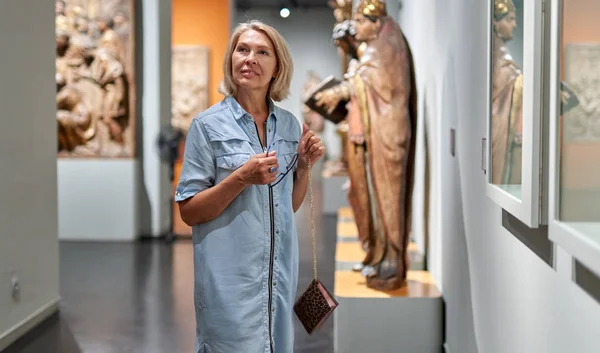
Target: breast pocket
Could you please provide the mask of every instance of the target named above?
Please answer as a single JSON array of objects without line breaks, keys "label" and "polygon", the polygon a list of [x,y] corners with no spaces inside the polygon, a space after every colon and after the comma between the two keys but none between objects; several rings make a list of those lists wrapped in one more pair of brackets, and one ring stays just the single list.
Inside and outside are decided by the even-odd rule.
[{"label": "breast pocket", "polygon": [[218,156],[216,158],[217,173],[216,178],[216,184],[220,183],[229,176],[236,170],[244,165],[251,157],[250,153],[241,152]]},{"label": "breast pocket", "polygon": [[206,129],[207,135],[211,145],[211,148],[215,156],[216,168],[215,185],[221,182],[246,163],[251,157],[253,151],[247,136],[238,128],[225,125],[221,126],[209,125]]}]

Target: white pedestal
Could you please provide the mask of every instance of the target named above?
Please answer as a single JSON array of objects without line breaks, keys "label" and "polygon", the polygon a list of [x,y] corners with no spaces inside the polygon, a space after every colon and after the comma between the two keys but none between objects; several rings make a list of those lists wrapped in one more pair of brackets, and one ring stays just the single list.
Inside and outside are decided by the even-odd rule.
[{"label": "white pedestal", "polygon": [[443,353],[443,326],[444,322],[442,297],[435,285],[424,280],[421,272],[409,272],[409,283],[407,287],[392,294],[388,294],[368,289],[358,274],[353,275],[346,272],[336,271],[335,295],[339,305],[334,314],[334,353],[363,353],[367,352],[388,353]]},{"label": "white pedestal", "polygon": [[337,240],[335,258],[336,267],[334,293],[339,305],[334,314],[334,343],[335,353],[363,353],[367,352],[388,353],[441,353],[443,349],[443,327],[444,321],[442,296],[429,272],[420,270],[423,266],[423,258],[419,253],[416,244],[410,243],[408,250],[411,266],[408,272],[407,285],[401,289],[389,292],[377,291],[366,286],[366,280],[360,272],[352,271],[352,268],[361,263],[365,255],[357,240],[357,231],[351,209],[343,208],[338,211]]},{"label": "white pedestal", "polygon": [[330,176],[324,173],[322,179],[323,213],[329,215],[333,215],[337,214],[339,209],[343,207],[348,207],[349,205],[347,198],[347,191],[342,189],[344,183],[348,180],[348,176]]},{"label": "white pedestal", "polygon": [[137,192],[139,176],[139,165],[137,160],[129,159],[58,159],[57,163],[58,183],[58,198],[59,240],[115,241],[131,241],[135,239],[138,231]]}]

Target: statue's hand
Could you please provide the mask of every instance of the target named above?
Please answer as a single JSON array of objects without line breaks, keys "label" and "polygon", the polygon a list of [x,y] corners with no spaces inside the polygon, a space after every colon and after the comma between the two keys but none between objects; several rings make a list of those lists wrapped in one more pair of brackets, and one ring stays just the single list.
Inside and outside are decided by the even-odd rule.
[{"label": "statue's hand", "polygon": [[324,106],[328,113],[332,113],[340,101],[340,97],[336,94],[334,90],[329,89],[319,93],[315,96],[317,106]]},{"label": "statue's hand", "polygon": [[360,145],[364,144],[365,140],[364,138],[364,134],[351,134],[347,137],[351,140],[350,141],[358,145]]}]

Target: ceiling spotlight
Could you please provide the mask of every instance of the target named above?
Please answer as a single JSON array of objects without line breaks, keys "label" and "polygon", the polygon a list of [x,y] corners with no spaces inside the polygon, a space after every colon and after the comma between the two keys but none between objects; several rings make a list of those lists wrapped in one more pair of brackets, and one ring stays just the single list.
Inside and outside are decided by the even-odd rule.
[{"label": "ceiling spotlight", "polygon": [[290,14],[290,10],[287,8],[282,8],[280,11],[280,16],[283,18],[287,18]]}]

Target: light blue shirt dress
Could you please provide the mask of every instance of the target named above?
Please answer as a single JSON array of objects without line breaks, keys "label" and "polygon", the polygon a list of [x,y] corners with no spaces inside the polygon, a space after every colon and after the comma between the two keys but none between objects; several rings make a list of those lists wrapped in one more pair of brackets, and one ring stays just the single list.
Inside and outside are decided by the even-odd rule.
[{"label": "light blue shirt dress", "polygon": [[279,167],[277,180],[270,185],[254,185],[246,187],[217,218],[209,222],[193,226],[194,278],[194,299],[196,315],[196,353],[292,353],[294,340],[293,307],[296,297],[298,274],[298,242],[292,202],[292,194],[298,146],[302,131],[299,121],[289,112],[276,106],[269,100],[270,113],[266,122],[267,144],[262,147],[254,120],[230,95],[194,118],[188,132],[181,175],[176,191],[175,201],[179,202],[219,183],[253,156],[268,150],[277,152]]}]

